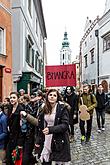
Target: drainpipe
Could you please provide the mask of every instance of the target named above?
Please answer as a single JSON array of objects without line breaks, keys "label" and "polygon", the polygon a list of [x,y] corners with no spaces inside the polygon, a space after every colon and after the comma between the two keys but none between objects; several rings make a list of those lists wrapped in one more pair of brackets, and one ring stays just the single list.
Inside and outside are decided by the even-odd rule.
[{"label": "drainpipe", "polygon": [[95,35],[97,38],[97,84],[99,84],[99,30],[95,30]]}]

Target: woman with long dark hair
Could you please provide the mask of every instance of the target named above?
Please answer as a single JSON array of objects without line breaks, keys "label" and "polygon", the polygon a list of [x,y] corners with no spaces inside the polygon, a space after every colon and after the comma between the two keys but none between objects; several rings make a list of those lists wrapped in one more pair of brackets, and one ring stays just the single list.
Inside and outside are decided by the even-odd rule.
[{"label": "woman with long dark hair", "polygon": [[39,135],[41,139],[42,136],[41,144],[43,144],[40,156],[40,161],[41,159],[42,164],[47,165],[45,164],[50,164],[54,161],[56,164],[60,164],[62,163],[64,165],[65,163],[69,164],[68,163],[70,160],[70,154],[69,137],[68,130],[69,124],[69,120],[68,111],[65,105],[61,102],[59,102],[61,98],[59,92],[55,89],[50,89],[47,94],[45,106],[44,106],[43,110],[40,115],[39,118],[38,126],[41,131],[40,130],[38,135]]},{"label": "woman with long dark hair", "polygon": [[70,131],[70,142],[73,142],[74,138],[74,124],[78,123],[78,97],[76,93],[75,92],[75,88],[74,90],[73,86],[67,86],[65,90],[64,101],[66,101],[71,107],[70,111],[69,112],[69,117]]},{"label": "woman with long dark hair", "polygon": [[20,120],[21,116],[20,115],[20,111],[23,111],[23,107],[18,103],[19,96],[17,92],[11,92],[10,95],[10,101],[11,105],[9,106],[11,106],[9,111],[8,114],[8,124],[9,138],[8,145],[7,143],[6,159],[7,162],[5,163],[8,165],[14,165],[14,162],[12,160],[12,152],[18,145],[20,149],[21,145],[22,147],[22,136],[21,129]]},{"label": "woman with long dark hair", "polygon": [[[45,104],[39,112],[38,118],[36,120],[32,119],[29,121],[37,126],[38,126],[38,130],[36,138],[36,145],[34,146],[40,146],[39,151],[39,158],[42,164],[43,165],[50,165],[54,163],[60,165],[60,164],[64,165],[68,165],[70,160],[71,160],[70,152],[69,133],[68,134],[69,126],[69,117],[68,113],[67,104],[64,103],[60,101],[61,99],[59,92],[55,89],[50,89],[47,94]],[[24,114],[26,117],[26,119],[29,115]]]}]

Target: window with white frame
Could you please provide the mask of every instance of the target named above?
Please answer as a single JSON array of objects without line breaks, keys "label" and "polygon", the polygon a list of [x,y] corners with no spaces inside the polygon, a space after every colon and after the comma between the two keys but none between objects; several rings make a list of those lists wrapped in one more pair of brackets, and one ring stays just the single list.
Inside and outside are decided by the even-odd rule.
[{"label": "window with white frame", "polygon": [[36,51],[35,62],[35,70],[40,73],[41,71],[41,62],[40,55],[38,51]]},{"label": "window with white frame", "polygon": [[103,51],[106,51],[110,49],[110,33],[107,34],[107,35],[103,37]]},{"label": "window with white frame", "polygon": [[87,53],[84,57],[85,61],[85,69],[88,65],[87,62],[88,64],[87,57]]},{"label": "window with white frame", "polygon": [[30,66],[34,68],[34,54],[33,43],[31,38],[29,34],[27,39],[26,37],[26,61]]},{"label": "window with white frame", "polygon": [[94,63],[94,47],[91,51],[90,49],[91,59],[91,64]]},{"label": "window with white frame", "polygon": [[5,54],[6,53],[5,50],[5,41],[6,43],[5,36],[5,30],[4,29],[0,27],[0,54]]}]

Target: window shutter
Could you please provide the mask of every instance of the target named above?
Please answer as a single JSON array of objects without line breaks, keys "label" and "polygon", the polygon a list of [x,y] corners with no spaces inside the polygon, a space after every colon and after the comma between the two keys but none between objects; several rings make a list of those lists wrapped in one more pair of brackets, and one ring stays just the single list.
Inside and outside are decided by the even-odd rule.
[{"label": "window shutter", "polygon": [[26,62],[29,63],[29,43],[27,38],[26,37],[25,44],[26,56]]}]

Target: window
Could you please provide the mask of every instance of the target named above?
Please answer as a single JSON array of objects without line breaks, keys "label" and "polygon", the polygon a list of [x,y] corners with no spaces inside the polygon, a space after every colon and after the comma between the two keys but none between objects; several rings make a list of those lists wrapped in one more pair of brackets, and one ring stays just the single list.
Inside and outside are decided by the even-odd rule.
[{"label": "window", "polygon": [[38,36],[38,21],[36,17],[36,33]]},{"label": "window", "polygon": [[35,52],[33,48],[32,51],[32,60],[31,64],[32,62],[32,66],[34,69],[34,52]]},{"label": "window", "polygon": [[5,37],[5,30],[4,29],[0,27],[0,54],[5,54],[6,53],[5,46],[5,40],[6,42]]},{"label": "window", "polygon": [[42,48],[42,42],[43,42],[41,33],[40,36],[40,45]]},{"label": "window", "polygon": [[87,42],[85,42],[85,48],[87,46]]},{"label": "window", "polygon": [[108,34],[107,35],[103,37],[103,51],[106,51],[110,49],[110,33]]},{"label": "window", "polygon": [[91,64],[94,63],[94,49],[93,49],[90,51],[91,55]]},{"label": "window", "polygon": [[87,54],[84,56],[85,60],[85,69],[87,66]]},{"label": "window", "polygon": [[90,35],[90,40],[92,40],[92,35]]},{"label": "window", "polygon": [[40,56],[37,50],[35,58],[35,70],[40,73],[41,62],[40,61],[39,56]]},{"label": "window", "polygon": [[32,8],[31,10],[32,6],[32,0],[28,0],[28,10],[31,17],[32,17]]},{"label": "window", "polygon": [[64,53],[63,55],[63,61],[64,59]]},{"label": "window", "polygon": [[37,72],[38,62],[38,57],[36,53],[35,60],[35,69]]},{"label": "window", "polygon": [[26,37],[26,62],[32,67],[34,67],[34,49],[32,48],[33,44],[33,43],[30,36],[28,34],[28,40]]},{"label": "window", "polygon": [[43,60],[41,60],[41,74],[43,77],[44,72],[43,74],[44,70],[44,67]]}]

